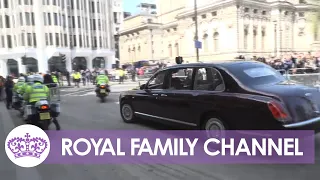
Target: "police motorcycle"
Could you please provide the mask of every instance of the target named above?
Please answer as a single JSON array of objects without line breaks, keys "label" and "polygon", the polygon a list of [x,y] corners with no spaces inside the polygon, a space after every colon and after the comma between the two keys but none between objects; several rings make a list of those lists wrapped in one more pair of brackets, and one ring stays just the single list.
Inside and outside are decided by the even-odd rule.
[{"label": "police motorcycle", "polygon": [[[61,129],[59,122],[58,123],[57,118],[60,114],[60,104],[51,102],[46,99],[45,99],[37,101],[34,105],[27,104],[25,107],[25,114],[27,119],[27,123],[35,125],[39,127],[44,130],[49,130],[49,126],[53,123],[56,127],[56,131]],[[35,76],[33,81],[38,81],[43,82],[43,80],[41,76],[40,77]]]},{"label": "police motorcycle", "polygon": [[97,94],[101,101],[101,102],[105,102],[106,97],[108,96],[110,92],[110,88],[108,84],[104,83],[100,84],[98,88],[99,88]]}]

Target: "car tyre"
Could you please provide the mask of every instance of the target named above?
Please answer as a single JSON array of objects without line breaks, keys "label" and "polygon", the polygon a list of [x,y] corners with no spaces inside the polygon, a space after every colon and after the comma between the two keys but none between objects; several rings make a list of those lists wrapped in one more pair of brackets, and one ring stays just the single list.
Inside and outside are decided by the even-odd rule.
[{"label": "car tyre", "polygon": [[224,131],[228,129],[226,124],[219,118],[218,117],[214,117],[210,116],[212,117],[207,117],[203,124],[202,123],[201,130],[206,130],[206,134],[207,138],[220,138],[225,136],[225,132]]},{"label": "car tyre", "polygon": [[134,111],[131,105],[132,104],[126,103],[128,102],[123,102],[122,104],[121,102],[120,113],[122,118],[125,123],[133,123],[137,121],[137,119],[134,114]]}]

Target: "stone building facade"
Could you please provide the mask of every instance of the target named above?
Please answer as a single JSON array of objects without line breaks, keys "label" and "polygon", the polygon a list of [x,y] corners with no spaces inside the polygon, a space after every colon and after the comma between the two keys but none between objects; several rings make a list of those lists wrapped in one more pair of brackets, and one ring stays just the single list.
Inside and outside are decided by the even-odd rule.
[{"label": "stone building facade", "polygon": [[[267,0],[199,0],[197,5],[198,17],[198,38],[202,43],[202,47],[199,51],[200,61],[210,61],[228,59],[233,59],[237,56],[242,55],[265,57],[280,56],[289,53],[305,53],[318,50],[319,46],[319,32],[315,32],[314,24],[313,17],[320,8],[315,2],[311,0],[304,2],[300,0],[289,0],[285,1]],[[161,60],[166,62],[173,61],[176,56],[182,56],[186,61],[191,62],[196,61],[196,52],[194,43],[195,33],[194,0],[181,1],[165,0],[160,0],[158,6],[158,15],[142,14],[125,19],[123,28],[120,38],[120,52],[121,56],[120,63],[123,64],[143,60]]]}]

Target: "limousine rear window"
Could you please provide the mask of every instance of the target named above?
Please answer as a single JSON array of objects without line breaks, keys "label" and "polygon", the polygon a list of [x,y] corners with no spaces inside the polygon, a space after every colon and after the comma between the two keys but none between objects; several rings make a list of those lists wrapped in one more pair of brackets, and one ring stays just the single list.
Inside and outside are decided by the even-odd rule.
[{"label": "limousine rear window", "polygon": [[256,78],[268,76],[275,76],[276,74],[275,72],[268,68],[262,67],[257,67],[259,68],[255,68],[245,69],[244,71],[247,75],[253,78]]}]

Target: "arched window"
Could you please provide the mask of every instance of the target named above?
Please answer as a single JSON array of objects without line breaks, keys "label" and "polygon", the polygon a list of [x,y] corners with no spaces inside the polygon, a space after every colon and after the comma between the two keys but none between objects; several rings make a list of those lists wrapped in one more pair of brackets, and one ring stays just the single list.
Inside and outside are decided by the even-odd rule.
[{"label": "arched window", "polygon": [[168,57],[172,57],[172,45],[170,43],[168,46]]},{"label": "arched window", "polygon": [[253,31],[253,49],[256,50],[257,49],[256,44],[257,46],[257,31],[255,28]]},{"label": "arched window", "polygon": [[179,56],[179,44],[177,43],[175,43],[175,46],[176,56]]},{"label": "arched window", "polygon": [[208,34],[204,34],[203,37],[203,48],[204,52],[207,52],[208,50]]},{"label": "arched window", "polygon": [[219,49],[219,33],[217,32],[215,32],[213,36],[214,44],[214,51],[218,51]]},{"label": "arched window", "polygon": [[261,33],[262,37],[261,42],[261,49],[264,50],[265,48],[265,33],[264,29]]},{"label": "arched window", "polygon": [[248,47],[248,29],[245,29],[244,32],[244,49],[247,49]]}]

